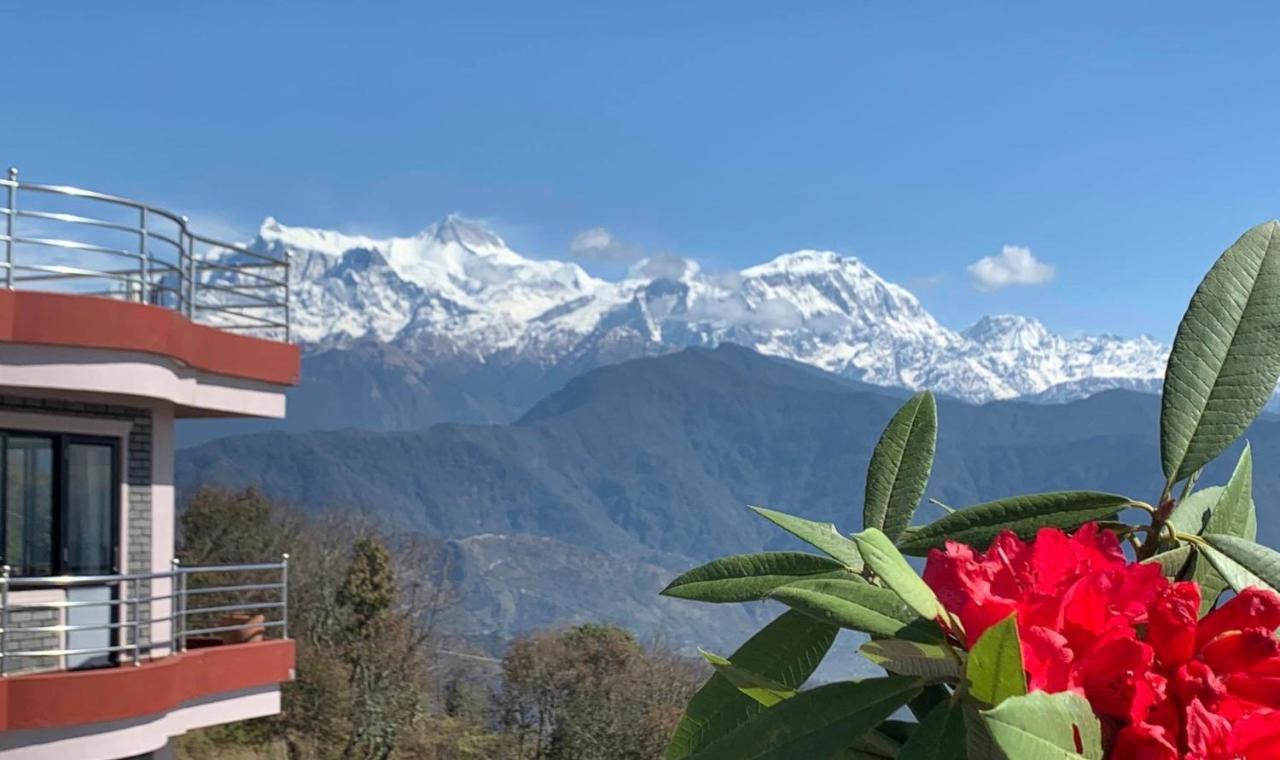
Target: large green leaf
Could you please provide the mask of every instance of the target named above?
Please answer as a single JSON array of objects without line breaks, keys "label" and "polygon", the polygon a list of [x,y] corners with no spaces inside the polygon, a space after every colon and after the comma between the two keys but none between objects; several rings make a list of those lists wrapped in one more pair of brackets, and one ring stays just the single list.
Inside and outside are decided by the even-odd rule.
[{"label": "large green leaf", "polygon": [[890,722],[886,721],[881,723],[879,727],[864,734],[851,745],[850,750],[863,753],[869,756],[885,758],[896,758],[901,749],[901,742],[887,735],[885,730]]},{"label": "large green leaf", "polygon": [[1086,522],[1113,518],[1130,500],[1117,494],[1089,491],[1073,491],[1032,494],[1003,499],[959,510],[928,525],[908,531],[899,542],[899,547],[904,553],[922,555],[932,548],[940,547],[947,539],[985,549],[1002,530],[1011,530],[1024,538],[1030,538],[1042,527],[1074,528]]},{"label": "large green leaf", "polygon": [[1178,532],[1194,535],[1213,533],[1236,535],[1253,541],[1256,537],[1257,526],[1252,496],[1252,460],[1250,447],[1246,445],[1226,486],[1209,487],[1193,493],[1177,505],[1168,521]]},{"label": "large green leaf", "polygon": [[945,645],[912,641],[894,638],[881,638],[868,641],[859,648],[859,652],[871,662],[894,674],[918,676],[933,681],[948,679],[957,679],[960,675],[960,665],[952,654],[948,652]]},{"label": "large green leaf", "polygon": [[920,723],[919,726],[902,748],[897,756],[898,760],[966,760],[966,731],[962,702],[948,700],[936,706]]},{"label": "large green leaf", "polygon": [[1192,535],[1198,535],[1202,533],[1209,521],[1213,510],[1223,496],[1225,488],[1221,486],[1213,486],[1196,491],[1177,504],[1169,518],[1169,523],[1179,532]]},{"label": "large green leaf", "polygon": [[914,396],[897,411],[883,432],[873,452],[867,475],[864,501],[863,528],[879,528],[891,539],[896,540],[907,526],[924,493],[932,466],[936,446],[937,424],[936,402],[931,392],[925,391]]},{"label": "large green leaf", "polygon": [[1222,534],[1207,534],[1204,538],[1218,554],[1206,552],[1206,556],[1217,566],[1220,561],[1219,557],[1224,557],[1239,566],[1239,570],[1229,569],[1221,574],[1235,588],[1237,584],[1255,585],[1242,573],[1246,573],[1272,590],[1280,589],[1280,553],[1244,538]]},{"label": "large green leaf", "polygon": [[774,588],[800,579],[819,577],[849,577],[851,573],[840,563],[825,557],[798,552],[769,552],[756,554],[731,556],[716,560],[686,572],[672,581],[661,593],[666,596],[715,603],[754,601],[762,599]]},{"label": "large green leaf", "polygon": [[939,704],[951,698],[951,692],[941,684],[930,684],[925,687],[921,694],[909,702],[908,706],[912,714],[916,717],[917,721],[922,719],[926,716]]},{"label": "large green leaf", "polygon": [[702,656],[723,676],[741,692],[767,708],[781,701],[795,696],[797,691],[769,678],[749,671],[716,654],[699,649]]},{"label": "large green leaf", "polygon": [[749,508],[800,539],[806,542],[855,571],[861,571],[863,564],[856,546],[850,539],[839,533],[833,523],[820,523],[761,507],[753,506]]},{"label": "large green leaf", "polygon": [[[1179,532],[1196,535],[1210,533],[1233,535],[1252,540],[1256,538],[1257,526],[1252,494],[1252,460],[1250,447],[1246,445],[1226,486],[1210,488],[1194,493],[1177,506],[1169,521]],[[1204,615],[1214,607],[1219,596],[1228,587],[1238,589],[1257,583],[1252,575],[1226,557],[1207,547],[1201,547],[1190,563],[1188,577],[1200,587],[1202,596],[1200,614]]]},{"label": "large green leaf", "polygon": [[869,528],[853,536],[866,565],[874,571],[883,585],[897,593],[908,605],[923,617],[929,620],[946,619],[946,612],[932,590],[913,569],[888,537],[877,528]]},{"label": "large green leaf", "polygon": [[1020,641],[1017,628],[1016,615],[1011,615],[985,631],[971,649],[966,662],[965,675],[968,682],[970,695],[988,705],[998,705],[1006,699],[1027,694],[1027,683],[1020,648]]},{"label": "large green leaf", "polygon": [[1255,509],[1252,496],[1252,458],[1250,445],[1246,443],[1231,477],[1211,513],[1204,531],[1206,533],[1234,535],[1251,541],[1256,540],[1257,528]]},{"label": "large green leaf", "polygon": [[1172,580],[1179,579],[1191,558],[1192,546],[1188,544],[1184,544],[1173,549],[1159,553],[1147,559],[1142,560],[1142,564],[1156,564],[1160,566],[1164,576]]},{"label": "large green leaf", "polygon": [[775,588],[768,596],[815,618],[844,628],[860,631],[873,635],[908,639],[926,642],[937,642],[943,639],[942,631],[933,620],[921,618],[895,591],[874,586],[861,581],[837,579],[799,581]]},{"label": "large green leaf", "polygon": [[700,760],[795,760],[799,758],[825,758],[850,747],[869,731],[920,692],[922,685],[918,678],[892,676],[856,682],[833,683],[806,691],[757,714],[753,718],[691,757]]},{"label": "large green leaf", "polygon": [[1171,483],[1182,480],[1217,456],[1245,430],[1273,393],[1280,378],[1280,224],[1273,220],[1252,228],[1222,254],[1196,290],[1176,334],[1166,370],[1161,408],[1161,456],[1164,473]]},{"label": "large green leaf", "polygon": [[[1039,760],[1074,759],[1102,760],[1101,726],[1084,697],[1071,692],[1054,693],[1032,692],[1025,695],[1008,699],[992,709],[982,712],[983,721],[998,746],[1011,759],[1035,758]],[[1077,734],[1082,746],[1077,748]]]},{"label": "large green leaf", "polygon": [[1193,578],[1201,587],[1202,600],[1199,615],[1204,616],[1214,607],[1219,597],[1228,587],[1237,592],[1249,587],[1268,588],[1269,584],[1257,576],[1247,567],[1211,546],[1199,546],[1196,550]]},{"label": "large green leaf", "polygon": [[[795,611],[788,611],[757,633],[730,656],[729,660],[743,669],[769,679],[789,689],[797,689],[807,680],[826,654],[835,638],[838,628]],[[736,728],[764,709],[760,703],[744,695],[724,676],[717,672],[691,699],[674,732],[666,753],[667,760],[677,760],[688,757]]]}]

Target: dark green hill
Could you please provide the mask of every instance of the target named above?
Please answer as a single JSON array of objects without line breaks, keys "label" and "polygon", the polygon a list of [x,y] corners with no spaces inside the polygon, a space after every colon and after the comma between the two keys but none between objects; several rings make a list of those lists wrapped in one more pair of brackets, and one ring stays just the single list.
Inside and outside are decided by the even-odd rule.
[{"label": "dark green hill", "polygon": [[[219,440],[179,453],[178,485],[186,493],[199,484],[260,486],[268,495],[310,508],[352,508],[374,513],[399,528],[455,539],[481,534],[541,536],[627,561],[671,567],[728,553],[790,546],[788,537],[745,511],[745,504],[761,504],[858,530],[865,467],[880,430],[903,399],[899,392],[857,385],[802,367],[728,345],[714,350],[697,349],[600,368],[575,379],[510,425],[440,425],[417,432],[270,433]],[[1114,390],[1063,406],[1002,402],[978,406],[940,400],[940,442],[929,496],[957,506],[1019,492],[1094,487],[1153,500],[1160,486],[1156,441],[1158,397]],[[1280,457],[1280,425],[1267,419],[1252,430],[1262,539],[1280,538],[1280,526],[1267,518],[1280,490],[1280,478],[1268,464]],[[530,544],[522,544],[521,584],[529,585]],[[1223,481],[1230,461],[1206,474],[1203,484]]]}]

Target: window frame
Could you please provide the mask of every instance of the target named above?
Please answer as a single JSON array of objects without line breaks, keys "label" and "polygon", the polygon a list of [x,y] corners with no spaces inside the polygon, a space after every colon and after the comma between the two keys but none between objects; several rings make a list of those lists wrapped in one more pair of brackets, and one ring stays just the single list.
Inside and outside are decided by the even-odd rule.
[{"label": "window frame", "polygon": [[[51,442],[53,451],[53,509],[51,517],[52,571],[50,576],[91,577],[98,575],[120,575],[122,469],[120,460],[121,440],[112,436],[48,431],[35,429],[0,427],[0,564],[8,563],[7,452],[7,442],[10,437],[47,439]],[[68,464],[70,446],[77,444],[108,447],[111,453],[110,522],[111,530],[110,569],[103,573],[66,573],[69,562],[68,523],[66,519],[69,469]],[[16,575],[12,577],[47,577]]]}]

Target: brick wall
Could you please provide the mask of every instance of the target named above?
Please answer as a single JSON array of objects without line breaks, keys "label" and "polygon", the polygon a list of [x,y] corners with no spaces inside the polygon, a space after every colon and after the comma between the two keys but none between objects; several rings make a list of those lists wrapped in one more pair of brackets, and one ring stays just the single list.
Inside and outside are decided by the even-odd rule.
[{"label": "brick wall", "polygon": [[[127,509],[127,552],[125,573],[144,573],[150,571],[152,545],[152,514],[151,493],[153,424],[151,412],[146,408],[43,399],[0,394],[0,411],[34,414],[46,413],[66,417],[78,417],[128,421],[132,423],[127,444],[127,468],[123,475],[129,487],[129,503]],[[52,625],[58,623],[54,611],[33,611],[14,612],[10,637],[21,636],[20,625]],[[56,639],[50,642],[48,634],[32,633],[33,643],[41,643],[52,649],[56,644]],[[150,620],[149,605],[141,605],[137,616],[145,623]],[[149,641],[150,626],[142,625],[140,638],[144,644]],[[147,582],[140,590],[140,596],[146,598],[151,591]],[[126,604],[125,619],[133,619]]]},{"label": "brick wall", "polygon": [[[9,623],[11,630],[6,639],[6,648],[10,651],[34,651],[60,649],[60,638],[58,633],[23,631],[25,627],[41,627],[57,625],[59,621],[59,616],[56,610],[16,610],[10,613]],[[34,658],[18,657],[6,664],[6,672],[10,674],[24,671],[56,669],[57,660],[48,657]]]}]

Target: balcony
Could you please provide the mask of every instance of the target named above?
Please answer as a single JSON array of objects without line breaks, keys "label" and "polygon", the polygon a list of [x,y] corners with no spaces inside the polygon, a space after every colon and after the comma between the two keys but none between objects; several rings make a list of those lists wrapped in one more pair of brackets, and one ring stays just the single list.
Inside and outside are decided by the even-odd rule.
[{"label": "balcony", "polygon": [[187,217],[134,200],[69,186],[38,184],[18,180],[18,170],[10,168],[7,179],[0,180],[0,287],[8,289],[99,296],[176,310],[188,320],[223,330],[278,341],[289,342],[289,263],[287,254],[264,253],[192,232]]},{"label": "balcony", "polygon": [[6,565],[0,574],[0,732],[49,729],[132,719],[171,712],[187,705],[249,690],[273,690],[293,676],[293,643],[288,637],[288,556],[277,563],[182,568],[176,561],[168,572],[125,575],[12,578]]}]

